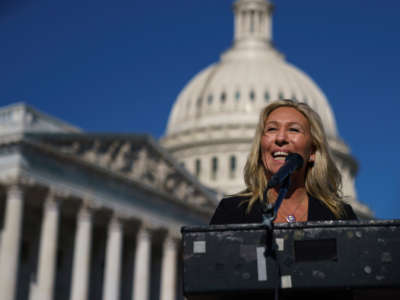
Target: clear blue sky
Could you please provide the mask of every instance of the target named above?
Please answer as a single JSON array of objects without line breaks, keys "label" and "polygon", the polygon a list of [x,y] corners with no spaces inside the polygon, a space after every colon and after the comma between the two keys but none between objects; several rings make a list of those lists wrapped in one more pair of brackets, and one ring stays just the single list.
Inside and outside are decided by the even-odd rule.
[{"label": "clear blue sky", "polygon": [[[107,1],[103,0],[1,0],[0,8],[0,106],[22,101],[42,111],[66,121],[87,131],[114,132],[146,132],[157,138],[163,136],[171,107],[181,89],[200,70],[219,59],[219,55],[231,45],[233,33],[232,1],[224,0],[156,0],[152,1],[122,0]],[[288,60],[311,76],[326,94],[335,113],[340,135],[350,147],[360,166],[356,182],[359,199],[370,206],[379,218],[400,218],[400,165],[398,151],[400,144],[400,82],[399,78],[400,62],[400,0],[351,0],[323,1],[319,0],[291,1],[275,0],[274,28],[273,32],[275,44]]]}]

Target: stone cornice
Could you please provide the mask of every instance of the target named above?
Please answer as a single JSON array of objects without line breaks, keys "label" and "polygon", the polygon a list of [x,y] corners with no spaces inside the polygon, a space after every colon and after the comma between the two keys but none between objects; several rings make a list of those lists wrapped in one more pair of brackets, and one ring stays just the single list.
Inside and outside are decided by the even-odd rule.
[{"label": "stone cornice", "polygon": [[24,174],[22,173],[24,172],[18,172],[16,173],[8,174],[1,178],[1,182],[3,185],[10,186],[30,187],[37,185],[37,181],[33,178]]},{"label": "stone cornice", "polygon": [[80,132],[80,129],[54,117],[41,112],[23,103],[16,103],[0,109],[0,132],[3,134],[19,132]]},{"label": "stone cornice", "polygon": [[214,144],[226,144],[249,143],[253,140],[255,131],[255,124],[250,124],[244,125],[238,124],[240,125],[213,126],[182,131],[178,133],[169,135],[161,139],[161,144],[170,151],[173,152],[194,147],[203,146]]},{"label": "stone cornice", "polygon": [[216,204],[215,196],[200,184],[186,171],[177,164],[173,158],[160,147],[150,136],[141,135],[83,134],[49,134],[30,134],[18,139],[9,139],[14,143],[19,142],[25,149],[30,148],[38,150],[64,162],[72,163],[93,171],[104,176],[109,176],[118,180],[145,190],[150,193],[159,195],[163,199],[188,208],[206,216],[211,214]]}]

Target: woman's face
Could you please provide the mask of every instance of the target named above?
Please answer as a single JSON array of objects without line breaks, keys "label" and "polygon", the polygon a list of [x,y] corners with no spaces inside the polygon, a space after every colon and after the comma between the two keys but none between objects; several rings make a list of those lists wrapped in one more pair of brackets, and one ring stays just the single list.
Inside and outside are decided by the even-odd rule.
[{"label": "woman's face", "polygon": [[304,164],[301,170],[297,173],[303,182],[305,181],[305,173],[307,162],[312,162],[315,158],[314,148],[312,142],[309,123],[305,116],[294,108],[290,107],[279,107],[270,113],[265,123],[264,130],[261,140],[261,146],[262,160],[267,173],[267,177],[268,179],[279,170],[285,162],[286,156],[290,153],[297,153],[301,155],[304,160]]}]

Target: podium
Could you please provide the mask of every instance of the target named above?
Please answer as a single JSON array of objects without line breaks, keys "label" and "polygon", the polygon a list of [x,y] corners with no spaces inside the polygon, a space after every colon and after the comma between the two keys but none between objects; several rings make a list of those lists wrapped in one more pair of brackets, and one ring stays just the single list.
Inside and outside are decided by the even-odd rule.
[{"label": "podium", "polygon": [[379,299],[385,296],[400,300],[400,220],[370,221],[329,221],[283,224],[276,224],[271,231],[261,224],[231,225],[222,225],[182,228],[183,258],[183,283],[184,295],[190,300],[251,299],[272,299],[277,290],[280,299],[293,299],[303,295],[311,299]]}]

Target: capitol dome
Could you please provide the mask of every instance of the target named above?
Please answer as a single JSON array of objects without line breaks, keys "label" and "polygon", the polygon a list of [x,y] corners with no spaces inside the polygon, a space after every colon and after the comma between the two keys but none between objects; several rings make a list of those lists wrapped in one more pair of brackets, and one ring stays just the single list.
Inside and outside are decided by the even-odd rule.
[{"label": "capitol dome", "polygon": [[325,130],[329,136],[335,137],[337,133],[335,120],[329,104],[324,94],[309,76],[294,66],[285,61],[282,55],[269,44],[265,44],[263,48],[254,48],[250,47],[242,49],[236,45],[221,56],[221,61],[210,66],[198,73],[186,86],[179,95],[172,110],[167,129],[167,135],[173,135],[198,128],[233,124],[257,124],[260,109],[270,102],[277,99],[292,99],[307,103],[317,111],[323,119]]},{"label": "capitol dome", "polygon": [[265,0],[237,0],[233,5],[235,17],[234,24],[234,42],[232,47],[222,54],[220,60],[204,69],[194,76],[179,94],[173,106],[169,119],[165,136],[161,142],[181,163],[205,185],[223,194],[236,193],[244,188],[243,171],[261,109],[272,101],[279,99],[291,99],[309,104],[321,116],[337,163],[343,174],[344,186],[344,193],[350,201],[357,201],[354,180],[357,170],[357,165],[348,148],[339,137],[333,112],[325,95],[313,80],[306,74],[286,61],[283,55],[272,44],[272,18],[273,5]]}]

